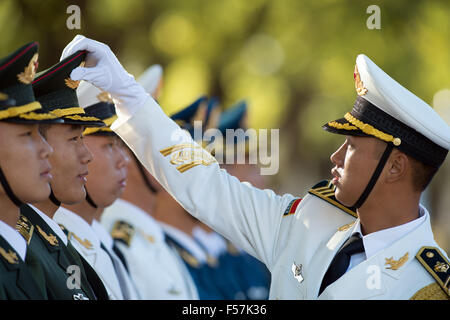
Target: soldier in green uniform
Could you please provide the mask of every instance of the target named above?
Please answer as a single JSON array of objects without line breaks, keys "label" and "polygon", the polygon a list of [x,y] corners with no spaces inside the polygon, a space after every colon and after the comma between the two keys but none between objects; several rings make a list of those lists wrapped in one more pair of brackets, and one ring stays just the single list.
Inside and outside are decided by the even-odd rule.
[{"label": "soldier in green uniform", "polygon": [[[27,250],[26,242],[14,228],[19,216],[19,206],[24,202],[42,201],[50,195],[49,181],[51,180],[49,158],[53,150],[38,132],[38,124],[42,122],[60,121],[56,116],[43,112],[40,103],[35,101],[31,83],[34,76],[38,60],[38,43],[32,42],[23,46],[8,56],[0,60],[0,181],[2,187],[0,193],[0,205],[2,209],[0,215],[0,299],[20,300],[25,299],[47,299],[44,275],[41,269],[37,267],[34,278],[25,261],[29,259],[30,254]],[[28,233],[30,237],[34,229],[29,229]]]},{"label": "soldier in green uniform", "polygon": [[85,198],[84,185],[86,181],[87,169],[87,164],[92,160],[92,156],[82,140],[82,132],[86,126],[104,126],[103,122],[96,118],[85,115],[83,109],[79,107],[75,90],[79,82],[71,80],[69,76],[72,69],[84,63],[85,52],[77,52],[59,63],[37,75],[33,82],[33,89],[37,99],[45,110],[60,117],[65,122],[55,125],[40,125],[40,131],[55,151],[49,159],[52,169],[51,194],[42,202],[29,203],[21,207],[20,228],[34,228],[35,232],[29,241],[29,250],[41,264],[47,279],[46,283],[49,299],[108,299],[106,290],[97,274],[69,243],[63,231],[52,218],[61,203],[75,203],[81,201]]}]

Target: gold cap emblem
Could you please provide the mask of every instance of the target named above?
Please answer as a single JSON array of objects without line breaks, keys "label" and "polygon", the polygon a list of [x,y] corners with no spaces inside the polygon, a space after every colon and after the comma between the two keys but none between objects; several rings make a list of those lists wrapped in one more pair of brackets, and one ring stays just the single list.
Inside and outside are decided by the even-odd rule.
[{"label": "gold cap emblem", "polygon": [[111,96],[108,92],[104,91],[103,91],[97,95],[97,99],[102,102],[113,103],[113,100]]},{"label": "gold cap emblem", "polygon": [[359,96],[363,96],[364,95],[368,92],[367,88],[365,88],[361,79],[360,76],[357,66],[358,65],[355,65],[354,76],[355,81],[355,85],[356,91]]},{"label": "gold cap emblem", "polygon": [[25,70],[17,75],[19,81],[25,84],[30,84],[33,80],[35,76],[38,65],[38,53],[35,53],[29,63],[27,67],[25,67]]},{"label": "gold cap emblem", "polygon": [[[69,77],[70,78],[66,78],[65,81],[66,86],[74,90],[77,89],[81,81],[82,80],[76,80],[78,81],[73,80]],[[79,66],[80,67],[84,67],[85,65],[85,61],[82,61]]]}]

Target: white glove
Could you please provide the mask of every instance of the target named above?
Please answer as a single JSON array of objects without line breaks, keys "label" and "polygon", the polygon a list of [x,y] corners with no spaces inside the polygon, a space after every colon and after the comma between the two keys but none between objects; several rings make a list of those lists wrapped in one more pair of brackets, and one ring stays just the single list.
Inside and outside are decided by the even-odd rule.
[{"label": "white glove", "polygon": [[150,97],[142,86],[135,81],[134,77],[125,70],[109,47],[105,44],[85,37],[81,35],[77,35],[64,49],[61,56],[61,60],[74,53],[80,50],[88,50],[85,67],[77,67],[71,73],[70,77],[74,80],[84,80],[89,82],[102,90],[110,93],[114,100],[118,116],[128,118],[132,116],[146,101]]}]

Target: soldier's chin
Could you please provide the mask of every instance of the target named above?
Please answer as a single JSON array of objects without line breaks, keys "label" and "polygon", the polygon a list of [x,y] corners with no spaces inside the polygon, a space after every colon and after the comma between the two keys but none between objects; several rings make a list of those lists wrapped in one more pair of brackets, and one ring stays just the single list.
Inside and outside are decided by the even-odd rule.
[{"label": "soldier's chin", "polygon": [[354,204],[354,202],[348,194],[349,193],[347,193],[339,187],[336,187],[335,194],[336,199],[342,204],[345,206],[350,207]]}]

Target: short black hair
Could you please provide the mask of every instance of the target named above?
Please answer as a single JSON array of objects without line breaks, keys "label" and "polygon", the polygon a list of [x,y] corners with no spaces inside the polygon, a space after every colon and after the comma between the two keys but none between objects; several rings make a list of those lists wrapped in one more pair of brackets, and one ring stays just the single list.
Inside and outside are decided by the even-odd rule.
[{"label": "short black hair", "polygon": [[411,173],[412,178],[413,186],[416,191],[423,192],[429,184],[437,171],[438,171],[438,168],[426,164],[418,160],[408,156],[412,168]]}]

